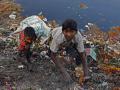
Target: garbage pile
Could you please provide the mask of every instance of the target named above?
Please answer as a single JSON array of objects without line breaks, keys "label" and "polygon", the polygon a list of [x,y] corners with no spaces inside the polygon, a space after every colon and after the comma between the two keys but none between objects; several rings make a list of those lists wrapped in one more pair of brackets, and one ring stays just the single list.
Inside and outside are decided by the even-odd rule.
[{"label": "garbage pile", "polygon": [[18,4],[17,4],[10,0],[1,0],[0,3],[0,27],[10,28],[10,26],[13,26],[11,25],[16,24],[16,26],[18,26],[20,21],[21,21],[22,17],[23,18],[20,14],[22,10],[21,6]]},{"label": "garbage pile", "polygon": [[[94,46],[96,54],[97,58],[96,57],[97,62],[95,66],[89,66],[89,70],[91,78],[84,86],[84,81],[82,68],[75,68],[75,70],[71,69],[68,71],[73,74],[73,78],[75,78],[75,80],[80,87],[89,88],[91,90],[119,90],[120,87],[119,86],[120,83],[118,79],[119,79],[120,74],[120,70],[119,53],[116,53],[116,50],[114,50],[116,47],[112,47],[116,45],[109,45],[109,43],[106,49],[106,43],[102,43],[102,44],[99,42],[96,43],[96,37],[98,38],[102,38],[104,40],[102,35],[104,34],[101,31],[94,29],[95,34],[94,33],[90,31],[90,34],[87,32],[85,33],[88,33],[84,35],[88,35],[92,34],[91,36],[87,41],[91,40],[90,43],[91,44],[92,42],[92,49]],[[8,51],[12,49],[10,48],[13,48],[11,52],[14,52],[10,55],[14,56],[16,51],[15,51],[16,45],[15,46],[16,42],[15,43],[14,39],[8,39],[4,36],[8,34],[5,31],[5,33],[3,32],[1,36],[2,37],[1,40],[3,43],[0,43],[1,46],[5,46],[4,48],[2,47],[1,52],[3,52],[7,54],[8,56],[9,52]],[[34,63],[40,63],[42,62],[37,59],[46,60],[50,60],[50,58],[46,57],[46,47],[48,46],[40,46],[39,41],[35,43],[36,45],[35,51],[39,52],[41,54],[39,54],[40,56],[36,59]],[[14,82],[14,80],[13,78],[12,83],[7,83],[9,82],[3,83],[6,77],[5,76],[2,80],[1,78],[1,82],[3,86],[6,85],[10,88],[12,87],[14,88],[15,86],[13,82]],[[18,65],[15,65],[19,71],[20,70],[23,69],[24,71],[24,67],[21,66],[17,64]],[[4,71],[4,67],[2,65],[0,68],[1,71]],[[98,35],[98,33],[102,36],[93,36],[96,35],[96,34]],[[110,48],[111,46],[112,48],[112,49]],[[52,72],[51,70],[50,74]],[[23,79],[23,74],[22,77]],[[14,86],[9,86],[12,85]],[[119,44],[118,42],[117,44]],[[113,49],[114,51],[113,53]],[[41,61],[43,62],[45,61]],[[41,68],[43,68],[42,66]],[[101,33],[103,34],[100,34]],[[93,38],[95,39],[92,39]],[[42,51],[44,52],[41,52]]]},{"label": "garbage pile", "polygon": [[[93,49],[93,47],[95,48],[95,52],[97,56],[97,63],[94,63],[97,65],[91,66],[89,68],[90,73],[91,77],[91,79],[88,83],[87,81],[88,86],[87,87],[91,90],[119,90],[120,88],[119,84],[120,84],[119,80],[120,72],[120,51],[119,47],[120,45],[119,40],[119,36],[118,36],[120,32],[119,31],[119,27],[115,27],[112,29],[117,29],[117,34],[116,31],[111,30],[107,32],[102,32],[102,30],[100,30],[100,28],[95,25],[91,23],[88,23],[88,25],[86,25],[87,29],[84,33],[86,39],[85,40],[85,45],[86,43],[89,44]],[[82,80],[83,82],[81,69],[76,69],[76,77],[78,77],[78,75],[82,76],[78,78],[80,82],[79,82],[81,86]],[[113,38],[116,37],[118,38]]]},{"label": "garbage pile", "polygon": [[[20,21],[24,19],[24,17],[20,16],[21,8],[20,6],[14,3],[7,0],[1,0],[0,3],[0,54],[0,86],[4,86],[10,90],[14,89],[13,90],[17,88],[17,83],[23,83],[23,82],[25,78],[25,80],[30,82],[31,80],[28,79],[28,75],[32,76],[29,77],[32,78],[34,83],[30,84],[28,89],[27,85],[28,90],[32,90],[34,88],[39,87],[40,90],[43,90],[40,88],[46,88],[47,85],[50,90],[63,90],[61,89],[60,89],[64,83],[64,82],[60,83],[60,79],[62,78],[58,75],[60,75],[54,67],[54,65],[50,60],[50,59],[46,54],[46,50],[49,46],[46,45],[44,46],[39,43],[39,40],[34,43],[35,47],[34,50],[39,53],[38,57],[33,60],[35,68],[36,72],[33,74],[29,73],[25,71],[23,66],[19,65],[18,62],[14,61],[14,58],[13,58],[16,54],[17,43],[15,39],[8,38],[7,36],[19,26],[20,22]],[[102,31],[97,25],[90,23],[89,22],[86,26],[87,30],[83,33],[83,36],[86,36],[85,43],[89,43],[91,47],[90,48],[89,46],[90,50],[94,50],[88,55],[90,56],[89,60],[94,61],[94,66],[91,66],[91,64],[89,64],[89,72],[91,77],[89,81],[85,83],[84,84],[84,80],[82,68],[77,67],[73,69],[68,70],[73,76],[78,85],[78,86],[86,88],[90,90],[120,90],[120,62],[120,54],[119,31],[119,27],[113,27],[111,31],[106,32],[102,32]],[[52,28],[59,26],[59,24],[54,20],[50,21],[48,21],[47,25]],[[44,15],[40,12],[39,17],[46,22],[47,20]],[[80,7],[83,8],[88,8],[86,7],[88,6],[81,2]],[[113,30],[116,30],[117,33],[114,33]],[[66,59],[70,58],[67,55]],[[40,76],[42,72],[43,76]],[[20,85],[24,87],[24,85],[22,84]],[[35,86],[37,85],[43,85],[41,86]],[[116,35],[118,36],[116,39]],[[40,81],[37,80],[41,79],[40,80]],[[94,55],[93,57],[91,56]],[[5,63],[2,62],[4,61]]]},{"label": "garbage pile", "polygon": [[117,88],[116,90],[119,90],[120,89],[119,85],[120,83],[119,79],[120,79],[119,77],[120,73],[120,68],[118,68],[111,66],[103,65],[101,65],[97,67],[90,67],[89,70],[91,78],[89,81],[85,82],[84,83],[83,73],[81,68],[76,68],[75,70],[75,74],[77,78],[77,82],[78,82],[80,86],[84,87],[85,89],[94,90],[114,90],[116,88]]}]

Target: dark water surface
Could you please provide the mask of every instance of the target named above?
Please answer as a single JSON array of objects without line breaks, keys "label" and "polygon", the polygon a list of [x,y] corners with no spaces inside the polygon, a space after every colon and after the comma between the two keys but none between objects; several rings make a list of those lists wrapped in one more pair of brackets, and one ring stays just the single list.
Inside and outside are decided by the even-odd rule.
[{"label": "dark water surface", "polygon": [[[87,24],[89,22],[97,24],[102,30],[107,31],[110,27],[115,26],[119,26],[120,24],[120,0],[16,0],[16,2],[20,3],[24,9],[24,12],[22,14],[26,16],[35,15],[42,11],[43,13],[47,18],[49,20],[55,19],[56,20],[61,24],[66,18],[72,18],[78,21],[79,25],[79,28],[84,28],[85,24]],[[80,3],[83,3],[89,7],[86,9],[81,9],[80,7]]]}]

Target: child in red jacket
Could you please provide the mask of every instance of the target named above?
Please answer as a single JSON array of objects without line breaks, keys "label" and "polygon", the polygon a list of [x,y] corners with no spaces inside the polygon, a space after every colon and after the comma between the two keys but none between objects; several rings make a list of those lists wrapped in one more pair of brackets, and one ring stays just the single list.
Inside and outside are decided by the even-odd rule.
[{"label": "child in red jacket", "polygon": [[[27,63],[30,64],[31,64],[31,62],[30,58],[32,54],[31,50],[30,49],[30,48],[32,44],[36,39],[37,37],[33,28],[31,27],[27,27],[22,31],[20,32],[19,36],[19,40],[18,53],[19,51],[17,59],[24,65],[25,65],[25,61],[26,60],[27,60]],[[24,60],[22,59],[26,59],[25,60]]]}]

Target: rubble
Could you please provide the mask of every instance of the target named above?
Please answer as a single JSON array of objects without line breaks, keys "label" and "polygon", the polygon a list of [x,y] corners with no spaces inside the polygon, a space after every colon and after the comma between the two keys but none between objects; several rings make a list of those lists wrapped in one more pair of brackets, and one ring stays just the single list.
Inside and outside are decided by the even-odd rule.
[{"label": "rubble", "polygon": [[[24,17],[20,16],[21,8],[20,6],[12,2],[8,2],[7,0],[4,0],[0,1],[0,30],[0,82],[0,89],[6,90],[5,89],[7,88],[8,90],[12,89],[23,90],[67,90],[69,89],[65,86],[65,82],[61,80],[60,71],[59,73],[50,59],[51,58],[47,56],[46,46],[42,46],[37,41],[35,44],[35,48],[32,48],[39,53],[37,56],[33,57],[33,69],[35,71],[31,73],[26,70],[23,65],[22,65],[13,58],[16,56],[16,48],[17,42],[13,39],[7,38],[8,34],[13,31],[17,28],[20,22],[20,21],[24,19]],[[119,90],[120,88],[120,59],[120,47],[119,38],[114,37],[117,36],[115,35],[119,36],[119,33],[115,33],[119,31],[119,27],[113,27],[112,30],[108,31],[107,33],[102,31],[98,26],[92,23],[88,23],[86,26],[86,29],[83,34],[84,35],[86,36],[85,42],[88,42],[96,48],[95,51],[97,55],[95,66],[89,66],[89,72],[91,77],[89,81],[84,85],[84,80],[82,68],[75,67],[74,65],[72,66],[76,69],[71,69],[67,68],[67,69],[70,73],[77,84],[73,85],[75,86],[74,90],[81,90],[85,87],[90,89],[91,90]],[[52,20],[54,21],[48,21],[48,26],[54,28],[60,25],[56,22],[58,21]],[[39,16],[40,18],[45,20],[46,21],[48,20],[47,19],[40,11]],[[79,5],[82,8],[87,8],[87,6],[83,3]],[[70,61],[70,57],[66,55],[65,59],[69,62]],[[117,31],[113,32],[113,29]],[[2,2],[4,1],[5,3]]]},{"label": "rubble", "polygon": [[15,3],[11,0],[1,0],[0,3],[0,27],[3,27],[8,29],[13,25],[11,24],[15,24],[15,23],[19,25],[16,26],[20,25],[18,23],[20,23],[20,22],[23,18],[20,14],[22,10],[21,6],[20,5]]},{"label": "rubble", "polygon": [[116,74],[114,73],[120,73],[120,67],[118,67],[111,65],[113,66],[109,65],[100,65],[99,68],[104,72],[108,74],[114,74],[112,73]]},{"label": "rubble", "polygon": [[9,16],[10,19],[16,19],[16,15],[13,13],[12,12]]},{"label": "rubble", "polygon": [[48,22],[48,26],[52,28],[58,27],[59,25],[56,20],[52,20]]},{"label": "rubble", "polygon": [[[115,27],[108,31],[109,32],[104,32],[96,25],[92,23],[87,23],[89,24],[85,25],[86,29],[82,34],[86,36],[84,40],[85,43],[89,43],[92,46],[96,48],[95,51],[97,55],[97,62],[95,66],[90,66],[89,72],[90,70],[91,79],[88,83],[88,88],[93,88],[95,90],[113,90],[116,86],[118,90],[119,90],[119,86],[120,82],[116,80],[120,80],[119,79],[120,71],[120,60],[119,62],[120,55],[119,42],[119,38],[115,38],[114,37],[116,37],[118,36],[120,32],[119,31],[119,27]],[[81,72],[76,71],[77,75],[76,76],[77,78],[80,73],[81,75]],[[113,31],[113,29],[115,30],[117,31]],[[114,38],[112,39],[110,38]],[[79,79],[81,79],[80,77]],[[115,78],[116,76],[116,79]],[[81,86],[81,83],[80,84]]]},{"label": "rubble", "polygon": [[[50,61],[49,60],[51,59],[48,59],[44,56],[48,56],[46,54],[46,50],[45,52],[43,47],[39,45],[37,46],[41,49],[37,49],[35,50],[41,52],[39,55],[41,56],[36,58],[38,60],[34,60],[34,67],[33,69],[35,70],[34,75],[31,73],[26,72],[24,67],[19,64],[19,63],[14,61],[14,64],[12,58],[9,63],[3,64],[1,62],[0,72],[3,72],[3,77],[6,78],[6,75],[13,79],[12,80],[11,82],[15,82],[15,84],[13,83],[6,83],[8,84],[3,83],[4,81],[4,79],[0,79],[0,83],[2,83],[0,87],[5,88],[6,86],[10,88],[19,88],[30,89],[31,87],[31,90],[37,89],[37,88],[42,90],[42,89],[44,90],[46,87],[50,89],[48,90],[52,90],[59,87],[59,89],[63,90],[64,87],[64,90],[67,90],[67,86],[66,88],[63,84],[65,83],[62,81],[58,81],[62,79],[61,78],[59,72],[55,69],[54,64]],[[84,86],[84,81],[82,68],[75,68],[75,72],[73,69],[70,69],[69,72],[74,76],[75,80],[76,81],[78,85],[74,88],[76,88],[79,90],[78,88],[83,89],[83,87],[88,88],[89,88],[92,90],[111,90],[118,89],[119,88],[119,84],[120,82],[118,81],[119,77],[119,72],[120,68],[112,65],[111,63],[111,66],[105,64],[99,63],[97,67],[97,64],[95,69],[95,67],[92,67],[96,70],[94,70],[90,68],[89,70],[91,70],[90,74],[91,78],[89,82],[86,83],[86,86]],[[7,57],[15,56],[15,49],[12,48],[15,46],[10,46],[14,44],[7,44],[4,46],[8,45],[7,48],[3,49],[4,50],[4,54],[7,54]],[[29,84],[28,86],[24,83],[26,86],[25,86],[22,84],[24,79],[29,82],[31,81],[31,80],[29,81],[28,76],[30,76],[29,78],[33,79],[32,80],[32,84],[30,82]],[[100,53],[105,52],[103,47],[103,51]],[[3,39],[2,37],[2,41],[7,41]],[[99,56],[97,59],[98,60],[100,60]],[[18,86],[19,82],[21,84]],[[42,50],[43,50],[43,52],[39,51]],[[11,48],[12,50],[12,51],[10,50]],[[21,81],[18,80],[21,79]],[[6,42],[9,43],[11,42]],[[10,59],[5,59],[8,60]],[[42,72],[42,77],[41,75]],[[76,75],[76,79],[75,77]],[[5,50],[6,49],[8,50]],[[45,57],[45,60],[44,58]],[[7,66],[4,66],[5,65]],[[36,86],[37,85],[39,86]],[[40,87],[41,86],[43,87]]]}]

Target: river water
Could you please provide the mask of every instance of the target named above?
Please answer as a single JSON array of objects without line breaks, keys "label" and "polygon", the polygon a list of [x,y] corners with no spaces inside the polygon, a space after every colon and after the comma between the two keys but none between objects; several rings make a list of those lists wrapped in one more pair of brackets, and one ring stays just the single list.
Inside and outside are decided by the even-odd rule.
[{"label": "river water", "polygon": [[[17,3],[20,3],[24,10],[22,13],[22,15],[28,16],[32,15],[36,15],[40,12],[42,11],[45,16],[46,16],[48,20],[53,20],[53,19],[57,20],[57,22],[61,24],[64,20],[68,18],[72,18],[76,20],[77,20],[78,24],[79,24],[79,28],[84,28],[85,25],[89,22],[97,24],[103,31],[107,31],[110,27],[115,26],[120,26],[120,10],[119,12],[120,6],[120,0],[16,0]],[[80,8],[80,5],[81,3],[87,6],[89,8]]]}]

